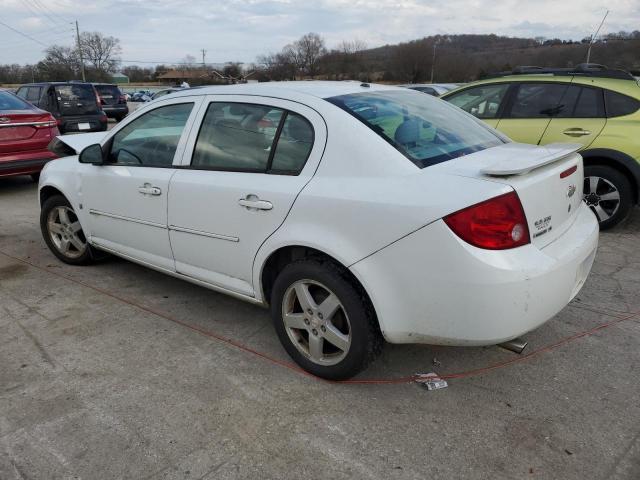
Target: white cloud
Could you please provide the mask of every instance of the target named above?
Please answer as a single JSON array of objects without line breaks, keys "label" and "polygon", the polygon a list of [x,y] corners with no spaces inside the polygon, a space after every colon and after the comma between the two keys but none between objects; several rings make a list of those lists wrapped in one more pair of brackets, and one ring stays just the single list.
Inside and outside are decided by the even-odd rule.
[{"label": "white cloud", "polygon": [[[388,43],[396,43],[434,34],[485,33],[514,36],[539,36],[580,39],[593,32],[607,9],[611,10],[602,33],[638,29],[640,24],[640,2],[636,0],[540,0],[531,1],[511,0],[450,0],[442,3],[429,0],[261,0],[95,0],[61,0],[43,2],[55,22],[43,14],[34,15],[22,0],[0,0],[1,20],[30,34],[40,29],[55,29],[54,25],[78,19],[82,30],[97,31],[120,38],[125,59],[159,61],[176,61],[188,54],[198,57],[200,48],[207,49],[207,60],[217,62],[228,60],[253,61],[257,55],[277,50],[311,30],[325,37],[330,48],[343,40],[358,38],[372,47]],[[32,62],[41,58],[41,53],[16,34],[1,27],[3,37],[13,45],[23,40],[25,48],[0,49],[2,62]]]}]

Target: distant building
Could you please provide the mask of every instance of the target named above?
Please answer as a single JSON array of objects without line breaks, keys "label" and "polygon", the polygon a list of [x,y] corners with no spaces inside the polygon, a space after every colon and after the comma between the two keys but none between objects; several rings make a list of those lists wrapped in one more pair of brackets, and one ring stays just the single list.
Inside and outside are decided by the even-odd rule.
[{"label": "distant building", "polygon": [[119,72],[111,75],[111,81],[116,84],[127,84],[130,82],[129,77]]}]

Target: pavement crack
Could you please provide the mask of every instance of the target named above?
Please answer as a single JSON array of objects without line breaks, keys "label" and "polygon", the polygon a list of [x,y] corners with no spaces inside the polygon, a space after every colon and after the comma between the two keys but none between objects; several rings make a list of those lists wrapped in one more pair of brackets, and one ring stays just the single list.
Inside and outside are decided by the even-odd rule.
[{"label": "pavement crack", "polygon": [[55,362],[35,335],[31,332],[24,326],[18,321],[16,323],[27,337],[32,341],[36,348],[39,352],[43,360],[50,365],[55,368],[56,365]]}]

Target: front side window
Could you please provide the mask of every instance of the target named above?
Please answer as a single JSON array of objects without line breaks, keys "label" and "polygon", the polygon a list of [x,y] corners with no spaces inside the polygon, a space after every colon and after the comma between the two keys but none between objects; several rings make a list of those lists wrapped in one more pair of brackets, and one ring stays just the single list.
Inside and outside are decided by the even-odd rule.
[{"label": "front side window", "polygon": [[160,107],[148,112],[127,124],[126,126],[116,133],[112,140],[109,157],[109,162],[117,164],[138,166],[167,167],[172,165],[175,153],[184,128],[193,107],[193,103],[185,103]]},{"label": "front side window", "polygon": [[392,90],[351,94],[326,99],[352,115],[370,128],[421,168],[439,163],[505,143],[502,139],[488,127],[445,102],[431,96],[412,91]]},{"label": "front side window", "polygon": [[560,103],[567,89],[568,84],[554,83],[524,83],[519,85],[512,105],[510,111],[506,116],[510,118],[520,119],[537,118],[547,118],[557,115]]},{"label": "front side window", "polygon": [[456,94],[447,97],[446,100],[456,106],[481,119],[492,119],[497,118],[500,108],[509,87],[506,82],[501,84],[488,84],[470,88]]},{"label": "front side window", "polygon": [[202,169],[264,173],[298,174],[306,162],[313,143],[313,130],[309,122],[298,114],[270,106],[240,103],[213,102],[208,106],[194,149],[191,165],[195,168]]}]

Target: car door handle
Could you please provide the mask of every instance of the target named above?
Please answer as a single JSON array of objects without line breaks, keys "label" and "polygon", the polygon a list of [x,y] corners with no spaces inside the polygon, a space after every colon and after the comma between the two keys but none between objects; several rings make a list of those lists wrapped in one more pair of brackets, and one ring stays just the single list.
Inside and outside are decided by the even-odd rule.
[{"label": "car door handle", "polygon": [[583,128],[570,128],[563,131],[563,134],[573,137],[577,137],[589,135],[591,134],[591,131],[582,129]]},{"label": "car door handle", "polygon": [[273,208],[273,204],[269,201],[261,200],[254,196],[250,195],[243,199],[238,200],[238,204],[246,208],[251,209],[266,210],[270,210]]},{"label": "car door handle", "polygon": [[139,193],[146,195],[150,195],[157,196],[161,195],[162,191],[159,187],[152,186],[151,184],[145,183],[144,185],[139,187],[138,189]]}]

